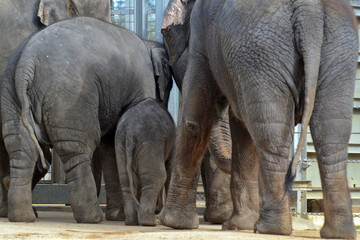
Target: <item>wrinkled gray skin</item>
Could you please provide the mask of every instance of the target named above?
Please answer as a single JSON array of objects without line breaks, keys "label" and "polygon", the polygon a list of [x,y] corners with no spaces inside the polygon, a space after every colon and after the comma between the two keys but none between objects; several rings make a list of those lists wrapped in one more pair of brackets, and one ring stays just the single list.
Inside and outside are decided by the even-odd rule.
[{"label": "wrinkled gray skin", "polygon": [[[106,0],[56,0],[2,0],[0,11],[0,30],[1,34],[0,39],[0,81],[2,81],[5,68],[11,55],[21,42],[34,33],[39,31],[49,24],[61,20],[80,15],[84,15],[94,17],[110,22],[110,1]],[[7,190],[4,184],[3,179],[8,177],[10,173],[9,159],[1,136],[0,143],[0,176],[2,195],[2,199],[0,207],[0,217],[7,217]],[[35,168],[33,183],[33,187],[45,175],[47,171],[40,172],[40,170]],[[51,156],[49,150],[43,146],[44,153],[47,160],[51,161]],[[7,186],[10,183],[5,182]]]},{"label": "wrinkled gray skin", "polygon": [[103,213],[98,205],[95,182],[91,169],[91,158],[102,137],[109,135],[115,128],[118,120],[125,110],[146,98],[155,96],[155,90],[153,65],[149,56],[149,52],[143,41],[132,32],[92,18],[80,17],[54,24],[33,36],[12,58],[3,81],[1,99],[4,142],[10,157],[10,171],[11,181],[8,195],[9,205],[8,217],[10,221],[21,221],[30,222],[35,220],[31,207],[31,194],[30,187],[32,172],[40,149],[38,143],[52,146],[64,164],[70,195],[70,202],[75,218],[78,222],[96,223],[103,220]]},{"label": "wrinkled gray skin", "polygon": [[175,124],[167,110],[159,105],[155,100],[149,98],[137,104],[123,114],[118,123],[115,138],[115,144],[117,163],[124,203],[125,217],[125,225],[135,225],[156,226],[155,209],[159,193],[164,186],[167,176],[167,171],[166,167],[171,163],[172,153],[175,142]]},{"label": "wrinkled gray skin", "polygon": [[205,197],[205,201],[206,207],[204,213],[204,220],[211,223],[219,224],[223,223],[229,219],[233,211],[233,204],[231,199],[230,184],[230,175],[225,173],[218,168],[214,160],[212,155],[207,152],[204,156],[201,167],[201,174],[203,185]]},{"label": "wrinkled gray skin", "polygon": [[[220,161],[214,160],[217,158],[227,159],[216,154],[211,155],[208,150],[204,156],[201,168],[201,174],[204,190],[206,206],[204,213],[204,220],[213,223],[223,223],[230,218],[233,211],[233,204],[231,200],[230,183],[230,175],[220,170],[221,169],[217,165]],[[186,69],[186,65],[188,60],[188,48],[186,48],[184,52],[178,60],[173,63],[171,67],[175,82],[180,90],[182,89],[182,84]],[[220,134],[227,137],[221,140],[213,136],[214,147],[218,145],[223,146],[222,142],[228,142],[225,148],[231,154],[231,140],[229,132],[225,132],[226,130]],[[220,118],[216,121],[223,124],[215,125],[213,131],[215,133],[218,126],[229,124],[227,114],[225,114],[224,119]],[[168,46],[165,38],[165,45]]]},{"label": "wrinkled gray skin", "polygon": [[[261,233],[282,234],[286,235],[291,234],[291,218],[289,212],[289,189],[295,173],[298,156],[301,150],[307,126],[310,126],[319,164],[324,197],[325,223],[320,233],[322,237],[337,238],[356,238],[356,233],[353,222],[350,197],[346,176],[347,150],[351,129],[353,94],[358,49],[357,24],[352,8],[347,0],[321,0],[314,1],[292,0],[264,1],[256,0],[196,1],[191,14],[190,23],[183,17],[187,1],[173,0],[172,3],[179,8],[164,18],[169,23],[165,30],[169,32],[175,29],[186,29],[186,23],[191,29],[189,44],[189,59],[182,89],[182,100],[177,132],[178,142],[170,187],[167,202],[160,215],[160,219],[165,225],[175,228],[198,228],[195,204],[197,176],[206,145],[209,139],[214,116],[216,98],[225,97],[229,103],[236,119],[230,121],[232,137],[237,134],[244,143],[236,152],[241,153],[241,158],[233,155],[232,176],[245,177],[249,173],[240,171],[241,162],[249,162],[259,160],[259,217],[254,229]],[[224,229],[242,229],[255,215],[244,214],[234,200],[234,212]],[[290,167],[288,160],[293,137],[293,125],[300,120],[302,124],[300,144]],[[170,54],[171,63],[175,62],[185,48],[178,50],[174,41],[167,41],[173,46],[168,46],[175,55]],[[167,35],[184,39],[186,35],[179,32]],[[252,193],[244,193],[241,198]]]}]

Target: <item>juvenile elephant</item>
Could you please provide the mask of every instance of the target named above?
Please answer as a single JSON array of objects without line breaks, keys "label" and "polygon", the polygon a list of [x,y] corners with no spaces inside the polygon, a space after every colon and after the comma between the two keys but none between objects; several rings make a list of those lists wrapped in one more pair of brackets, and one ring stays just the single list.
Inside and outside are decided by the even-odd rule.
[{"label": "juvenile elephant", "polygon": [[[197,228],[198,224],[195,208],[196,183],[203,153],[209,138],[215,110],[215,100],[225,97],[230,105],[236,120],[230,122],[232,135],[237,134],[242,143],[235,152],[240,156],[232,158],[232,177],[245,177],[249,173],[242,171],[241,164],[259,159],[259,217],[254,229],[260,233],[291,234],[291,221],[288,196],[295,173],[298,159],[305,139],[306,129],[310,126],[319,164],[324,195],[325,223],[321,231],[321,237],[338,238],[356,238],[356,232],[353,222],[350,196],[346,176],[347,148],[351,130],[353,92],[358,51],[357,23],[349,2],[345,0],[318,0],[314,1],[294,0],[263,1],[257,0],[196,1],[189,19],[185,17],[189,1],[172,0],[168,8],[172,13],[165,16],[167,24],[164,31],[169,38],[170,59],[176,60],[183,52],[177,43],[189,41],[189,59],[182,89],[182,99],[178,124],[176,156],[167,201],[160,215],[160,219],[165,225],[176,228]],[[234,206],[234,213],[224,228],[233,229],[243,229],[256,215],[243,214],[242,205]],[[293,137],[294,122],[301,122],[302,128],[298,149],[290,165],[288,159]]]},{"label": "juvenile elephant", "polygon": [[173,149],[175,141],[175,125],[170,114],[153,99],[149,98],[139,103],[128,110],[121,117],[117,126],[115,141],[115,145],[118,171],[122,190],[125,210],[125,225],[139,225],[156,226],[155,209],[159,193],[164,186],[167,176],[167,171],[170,167]]},{"label": "juvenile elephant", "polygon": [[[1,0],[0,17],[0,81],[2,81],[5,68],[11,55],[21,42],[34,33],[39,31],[51,23],[72,17],[82,15],[98,18],[105,21],[110,22],[110,0]],[[2,200],[0,206],[0,217],[7,217],[7,190],[3,180],[8,177],[10,173],[9,158],[4,145],[2,137],[0,138],[0,178],[2,194]],[[36,168],[34,173],[33,186],[45,175],[46,171]],[[51,160],[49,149],[43,148],[47,160]]]},{"label": "juvenile elephant", "polygon": [[10,157],[10,171],[11,181],[8,195],[9,203],[9,221],[23,221],[30,222],[35,220],[31,207],[31,178],[37,156],[42,153],[39,143],[52,146],[62,161],[66,172],[70,196],[70,202],[75,218],[78,222],[100,222],[103,218],[103,214],[97,202],[95,182],[91,169],[91,158],[102,137],[112,133],[122,113],[144,99],[155,96],[154,72],[149,52],[143,41],[130,31],[93,18],[79,17],[54,24],[29,38],[15,53],[8,66],[1,93],[1,104],[4,142]]}]

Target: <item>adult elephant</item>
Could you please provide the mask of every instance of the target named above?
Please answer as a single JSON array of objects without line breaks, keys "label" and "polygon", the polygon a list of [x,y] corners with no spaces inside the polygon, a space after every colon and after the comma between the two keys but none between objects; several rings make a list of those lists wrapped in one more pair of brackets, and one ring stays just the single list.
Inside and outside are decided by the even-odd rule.
[{"label": "adult elephant", "polygon": [[[165,225],[176,228],[198,228],[198,220],[195,209],[196,180],[204,150],[208,141],[214,117],[216,99],[224,97],[229,103],[236,119],[231,125],[231,131],[244,136],[246,141],[237,152],[242,152],[242,161],[250,161],[254,157],[259,159],[259,218],[254,229],[261,233],[282,234],[291,234],[291,218],[289,212],[289,192],[295,173],[298,159],[306,134],[307,125],[310,125],[319,163],[324,196],[325,223],[321,231],[321,237],[340,238],[356,238],[356,232],[353,222],[350,196],[346,176],[347,148],[351,130],[352,104],[358,46],[356,18],[350,5],[347,0],[322,0],[312,1],[294,0],[264,1],[256,0],[196,1],[189,20],[186,16],[186,8],[188,1],[172,0],[168,9],[173,13],[166,16],[169,25],[165,29],[170,37],[169,46],[173,53],[180,53],[169,57],[174,61],[181,55],[183,49],[176,49],[180,45],[174,39],[179,38],[183,40],[189,39],[189,59],[182,89],[182,98],[178,128],[178,143],[174,168],[167,202],[160,215],[160,219]],[[293,125],[300,119],[302,125],[301,136],[296,154],[290,165],[288,161],[293,135]],[[240,214],[235,220],[232,216],[227,227],[241,229],[249,216]],[[246,174],[233,168],[232,176]],[[240,159],[233,159],[233,165],[239,164]],[[189,26],[191,31],[188,37]]]},{"label": "adult elephant", "polygon": [[95,181],[91,169],[92,156],[102,137],[108,135],[115,129],[117,121],[125,110],[148,97],[155,98],[155,83],[153,66],[148,49],[142,40],[129,31],[93,18],[79,17],[54,24],[34,35],[20,47],[10,62],[3,81],[1,94],[3,131],[5,145],[10,157],[11,182],[8,195],[9,201],[9,210],[8,217],[10,221],[35,221],[31,206],[31,193],[29,185],[38,153],[42,153],[39,143],[46,145],[53,146],[63,163],[67,176],[71,205],[77,222],[100,222],[103,218],[102,212],[97,202]]},{"label": "adult elephant", "polygon": [[[110,23],[110,0],[88,0],[84,1],[80,0],[2,0],[0,11],[0,30],[1,34],[0,39],[0,81],[2,81],[3,73],[8,62],[9,58],[12,53],[21,42],[34,33],[39,31],[54,22],[76,16],[84,15],[101,19]],[[0,138],[0,176],[2,195],[2,200],[0,206],[0,217],[7,217],[7,188],[8,182],[6,180],[9,175],[9,158],[4,145],[2,137]],[[34,174],[34,179],[33,188],[46,172],[40,168],[36,168]],[[48,149],[44,148],[47,160],[52,160]]]}]

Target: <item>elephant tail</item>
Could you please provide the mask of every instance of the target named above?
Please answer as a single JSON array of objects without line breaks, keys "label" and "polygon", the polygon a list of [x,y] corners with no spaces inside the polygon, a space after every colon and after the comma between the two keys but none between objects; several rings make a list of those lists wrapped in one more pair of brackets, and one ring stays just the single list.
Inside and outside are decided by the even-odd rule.
[{"label": "elephant tail", "polygon": [[134,200],[139,207],[139,202],[136,197],[135,194],[134,190],[133,173],[133,157],[134,143],[133,139],[131,139],[126,141],[126,148],[125,153],[127,173],[128,174],[129,184],[130,190]]},{"label": "elephant tail", "polygon": [[216,162],[217,167],[225,173],[230,175],[231,173],[232,156],[231,145],[232,144],[231,139],[231,135],[229,125],[230,127],[229,119],[232,115],[231,111],[229,111],[229,106],[227,101],[222,98],[217,101],[216,106],[216,115],[214,123],[211,132],[209,144],[209,150],[211,154],[214,158],[215,164]]},{"label": "elephant tail", "polygon": [[321,0],[312,1],[296,0],[293,4],[293,8],[294,10],[292,18],[294,24],[295,38],[298,51],[302,55],[304,63],[304,73],[305,77],[304,82],[304,108],[302,117],[300,137],[296,151],[292,159],[286,175],[285,184],[285,193],[292,190],[292,185],[296,175],[296,172],[299,159],[304,144],[314,105],[321,58],[321,49],[323,41],[324,27],[324,13]]},{"label": "elephant tail", "polygon": [[31,117],[33,120],[32,113],[30,107],[30,100],[28,94],[28,88],[32,83],[34,78],[35,68],[35,63],[32,61],[22,61],[20,59],[15,75],[15,85],[16,93],[18,97],[21,107],[21,119],[24,126],[27,130],[40,156],[40,159],[43,169],[48,169],[48,165],[46,163],[44,155],[37,138],[33,127],[31,126],[29,118]]}]

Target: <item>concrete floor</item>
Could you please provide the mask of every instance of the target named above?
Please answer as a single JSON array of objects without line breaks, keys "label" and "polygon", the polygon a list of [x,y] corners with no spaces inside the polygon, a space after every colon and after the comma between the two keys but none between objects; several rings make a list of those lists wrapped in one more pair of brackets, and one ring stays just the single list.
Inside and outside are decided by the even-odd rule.
[{"label": "concrete floor", "polygon": [[39,216],[35,223],[11,223],[5,218],[0,218],[0,239],[208,239],[218,239],[216,240],[234,239],[316,239],[320,237],[318,229],[314,229],[314,225],[309,221],[301,219],[293,219],[293,229],[299,229],[293,231],[292,236],[282,236],[255,234],[250,231],[221,231],[221,225],[210,224],[203,221],[200,215],[200,227],[195,230],[176,230],[159,225],[155,227],[124,226],[124,222],[113,222],[107,221],[97,224],[79,224],[75,222],[71,211],[38,211]]}]

